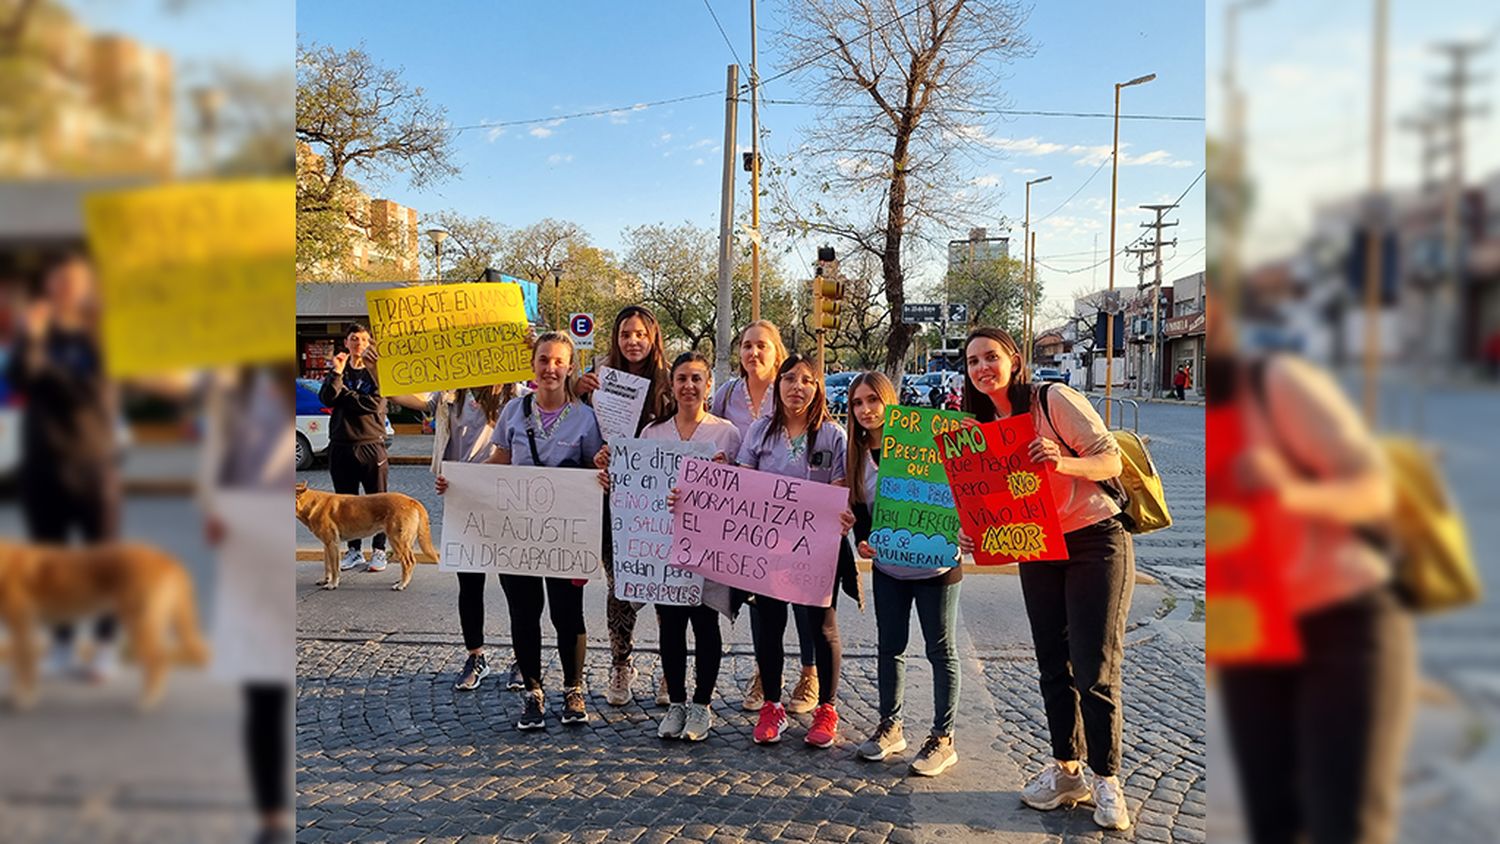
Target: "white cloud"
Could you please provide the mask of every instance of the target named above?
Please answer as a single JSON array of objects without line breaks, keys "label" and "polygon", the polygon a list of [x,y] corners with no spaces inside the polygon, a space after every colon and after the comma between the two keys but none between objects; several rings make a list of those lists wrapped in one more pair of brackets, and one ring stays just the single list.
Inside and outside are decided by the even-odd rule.
[{"label": "white cloud", "polygon": [[[1043,140],[1034,136],[1023,138],[1008,138],[991,136],[983,127],[969,125],[957,128],[950,133],[961,139],[976,143],[998,151],[1027,156],[1043,156],[1057,154],[1073,156],[1076,164],[1086,166],[1098,166],[1109,158],[1112,150],[1111,145],[1096,145],[1064,144]],[[1193,167],[1195,162],[1178,159],[1165,150],[1157,149],[1138,156],[1132,155],[1126,151],[1127,144],[1121,144],[1120,162],[1121,166],[1144,165],[1175,167]],[[1024,172],[1037,172],[1030,168],[1024,168]]]},{"label": "white cloud", "polygon": [[670,142],[673,136],[671,132],[664,132],[660,134],[659,139],[661,143],[665,143]]},{"label": "white cloud", "polygon": [[703,138],[688,146],[687,149],[699,149],[708,147],[714,144],[713,138]]},{"label": "white cloud", "polygon": [[696,158],[693,162],[693,166],[701,166],[705,163],[705,159],[701,158]]},{"label": "white cloud", "polygon": [[991,188],[999,186],[1003,180],[1000,176],[992,174],[988,174],[972,179],[970,183],[978,187]]},{"label": "white cloud", "polygon": [[529,130],[528,134],[536,138],[543,139],[551,136],[554,134],[553,130],[544,126],[536,126]]},{"label": "white cloud", "polygon": [[1036,168],[1024,167],[1019,168],[1014,168],[1011,172],[1021,175],[1033,175],[1039,172]]},{"label": "white cloud", "polygon": [[564,163],[568,163],[573,161],[573,154],[559,154],[555,153],[547,157],[547,164],[555,166]]},{"label": "white cloud", "polygon": [[492,143],[494,142],[506,134],[507,127],[501,126],[496,126],[488,129],[486,136],[487,140]]}]

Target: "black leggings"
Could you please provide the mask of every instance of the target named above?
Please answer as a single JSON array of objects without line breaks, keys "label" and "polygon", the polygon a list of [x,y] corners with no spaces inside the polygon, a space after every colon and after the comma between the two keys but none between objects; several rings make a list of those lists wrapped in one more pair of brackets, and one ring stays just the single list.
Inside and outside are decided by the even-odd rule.
[{"label": "black leggings", "polygon": [[[21,488],[21,502],[27,530],[31,540],[46,543],[67,544],[72,529],[76,527],[85,542],[92,544],[119,539],[121,500],[116,483],[106,480],[98,488],[74,492],[67,485],[33,477],[24,478]],[[117,624],[111,615],[98,619],[94,634],[100,642],[113,640]],[[61,646],[69,646],[73,637],[73,627],[69,625],[54,626],[54,639]]]},{"label": "black leggings", "polygon": [[717,611],[706,606],[657,605],[662,668],[671,703],[682,703],[686,701],[687,628],[691,621],[695,642],[695,687],[693,702],[707,706],[711,701],[720,668],[722,653],[722,638]]},{"label": "black leggings", "polygon": [[485,596],[485,573],[469,571],[457,573],[459,587],[458,608],[461,628],[466,648],[471,651],[484,647]]},{"label": "black leggings", "polygon": [[501,574],[500,579],[509,609],[516,660],[528,690],[541,690],[541,657],[542,645],[541,618],[544,607],[549,608],[552,624],[558,638],[558,649],[564,673],[564,689],[582,686],[582,671],[586,654],[586,634],[583,610],[583,586],[574,584],[571,579]]},{"label": "black leggings", "polygon": [[279,683],[247,683],[243,688],[245,707],[243,738],[255,806],[263,814],[282,811],[288,807],[290,746],[292,738],[289,730],[290,686]]},{"label": "black leggings", "polygon": [[[329,469],[335,492],[341,494],[358,495],[362,486],[365,494],[382,493],[387,491],[388,467],[388,455],[384,444],[377,442],[353,445],[345,444],[332,444],[329,449]],[[384,533],[376,533],[372,540],[372,547],[378,550],[386,548],[386,537]],[[348,549],[357,550],[361,549],[361,539],[354,539],[347,542]]]},{"label": "black leggings", "polygon": [[[787,602],[757,594],[753,600],[760,613],[759,629],[752,628],[755,654],[765,700],[772,703],[780,703],[785,655],[783,643],[789,606]],[[837,589],[834,589],[833,606],[827,608],[798,606],[806,615],[813,636],[814,654],[819,686],[819,704],[832,702],[836,694],[841,668],[841,646],[836,617]]]}]

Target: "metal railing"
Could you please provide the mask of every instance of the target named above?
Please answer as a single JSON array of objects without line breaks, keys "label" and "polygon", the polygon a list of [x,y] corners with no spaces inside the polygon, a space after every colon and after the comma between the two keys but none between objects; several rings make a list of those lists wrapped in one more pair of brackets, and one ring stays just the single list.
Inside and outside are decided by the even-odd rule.
[{"label": "metal railing", "polygon": [[1090,400],[1103,419],[1105,402],[1111,403],[1110,424],[1112,430],[1124,430],[1125,408],[1129,407],[1132,412],[1132,422],[1130,430],[1139,434],[1140,403],[1130,398],[1116,397],[1091,396]]}]

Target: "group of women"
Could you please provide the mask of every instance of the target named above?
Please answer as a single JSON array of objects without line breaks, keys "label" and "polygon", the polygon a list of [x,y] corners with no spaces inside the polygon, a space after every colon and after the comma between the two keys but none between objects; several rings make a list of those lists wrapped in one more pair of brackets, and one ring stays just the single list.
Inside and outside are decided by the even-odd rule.
[{"label": "group of women", "polygon": [[[708,584],[703,607],[657,605],[662,671],[656,699],[667,706],[658,735],[700,742],[710,733],[712,700],[724,651],[719,609],[733,618],[748,607],[756,668],[741,705],[759,712],[753,742],[778,743],[789,727],[788,712],[813,712],[804,743],[825,749],[836,742],[840,722],[837,705],[842,653],[837,622],[838,592],[865,606],[855,552],[873,560],[873,603],[878,627],[879,723],[856,752],[872,762],[904,752],[904,662],[913,604],[934,672],[932,729],[909,765],[913,774],[936,776],[958,761],[954,738],[960,683],[956,626],[963,567],[911,568],[886,563],[869,543],[886,408],[898,401],[891,381],[878,371],[859,374],[849,388],[849,433],[830,417],[817,360],[787,351],[775,324],[751,323],[739,334],[737,376],[715,389],[710,362],[697,352],[685,352],[667,366],[660,326],[649,309],[632,305],[615,319],[604,364],[648,379],[651,386],[636,431],[640,438],[712,443],[717,461],[848,488],[848,507],[839,520],[844,534],[831,606],[805,606]],[[1092,801],[1097,824],[1123,830],[1130,823],[1119,781],[1123,636],[1134,573],[1133,549],[1107,482],[1121,471],[1114,440],[1084,397],[1062,385],[1041,394],[1031,383],[1015,340],[998,329],[977,328],[967,338],[963,407],[974,424],[1027,412],[1035,416],[1038,434],[1030,453],[1055,471],[1054,496],[1066,535],[1068,560],[1024,562],[1020,580],[1033,633],[1054,759],[1023,788],[1022,801],[1040,811]],[[572,343],[566,334],[551,332],[535,337],[533,359],[535,390],[519,398],[505,385],[459,391],[446,403],[447,461],[566,467],[597,467],[607,488],[608,451],[588,399],[598,376],[579,373]],[[522,694],[519,730],[545,729],[541,615],[550,612],[563,673],[562,724],[589,720],[583,683],[586,636],[583,581],[500,574],[509,612],[515,662],[508,684]],[[483,642],[484,574],[459,573],[459,614],[468,655],[455,688],[473,690],[490,671]],[[635,605],[615,599],[611,582],[607,613],[612,663],[607,701],[620,706],[631,699]],[[791,700],[784,704],[785,636],[789,615],[797,629],[802,673]],[[439,407],[438,396],[395,396],[394,401],[432,411]],[[687,697],[687,628],[694,633],[694,687]],[[1048,396],[1047,414],[1036,406],[1038,395]],[[960,535],[960,549],[972,551],[973,541]]]}]

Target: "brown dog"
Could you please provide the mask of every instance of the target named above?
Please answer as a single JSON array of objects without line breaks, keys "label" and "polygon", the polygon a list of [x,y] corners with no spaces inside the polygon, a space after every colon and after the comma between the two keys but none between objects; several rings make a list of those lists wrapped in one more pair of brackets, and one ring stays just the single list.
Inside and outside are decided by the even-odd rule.
[{"label": "brown dog", "polygon": [[383,493],[364,495],[343,495],[310,488],[304,481],[296,485],[296,517],[324,543],[325,578],[317,583],[325,589],[337,589],[340,578],[339,562],[340,545],[348,541],[384,532],[389,540],[389,552],[401,565],[401,578],[391,589],[405,590],[411,579],[416,565],[413,541],[419,542],[423,552],[436,558],[438,554],[431,544],[429,516],[422,504],[411,497],[398,493]]},{"label": "brown dog", "polygon": [[[176,658],[201,667],[210,655],[198,628],[193,583],[181,563],[161,550],[144,544],[112,543],[94,546],[24,545],[0,540],[0,616],[9,628],[14,669],[14,701],[19,708],[28,708],[35,703],[38,650],[34,638],[37,625],[76,620],[82,616],[106,614],[117,616],[143,669],[142,710],[154,707],[164,694],[166,670]],[[167,648],[169,635],[174,635],[180,652],[175,654]]]}]

